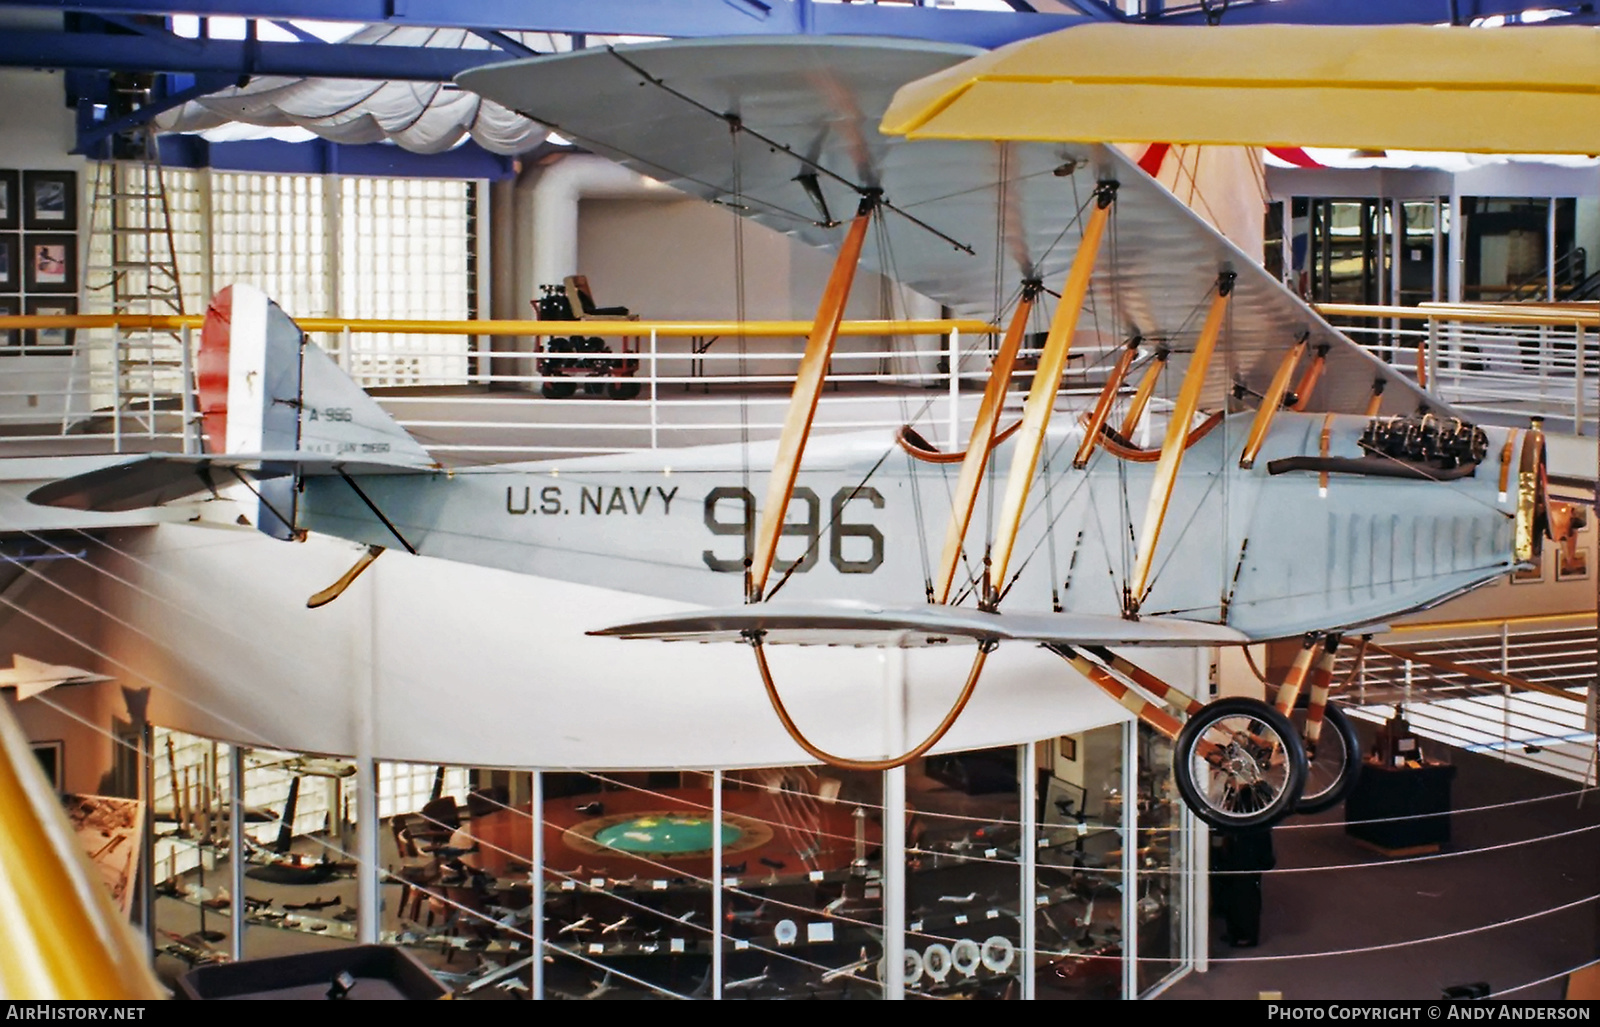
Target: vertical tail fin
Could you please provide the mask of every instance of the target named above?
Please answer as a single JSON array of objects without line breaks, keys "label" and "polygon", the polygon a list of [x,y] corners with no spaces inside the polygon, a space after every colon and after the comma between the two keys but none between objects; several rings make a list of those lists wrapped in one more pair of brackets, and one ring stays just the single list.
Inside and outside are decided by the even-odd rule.
[{"label": "vertical tail fin", "polygon": [[[199,405],[208,450],[217,453],[305,454],[422,468],[438,466],[428,453],[323,351],[310,340],[277,304],[255,287],[234,284],[218,293],[206,311],[197,366]],[[294,538],[296,491],[291,462],[262,461],[259,484],[260,508],[256,524],[263,532],[278,538]]]}]

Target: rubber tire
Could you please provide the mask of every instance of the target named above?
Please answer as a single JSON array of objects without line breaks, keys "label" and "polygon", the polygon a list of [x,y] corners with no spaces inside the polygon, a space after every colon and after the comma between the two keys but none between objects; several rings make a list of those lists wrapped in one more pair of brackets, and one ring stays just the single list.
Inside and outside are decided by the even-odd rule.
[{"label": "rubber tire", "polygon": [[566,398],[572,396],[576,390],[576,383],[561,378],[547,377],[541,384],[541,393],[545,398],[554,399]]},{"label": "rubber tire", "polygon": [[[1302,796],[1296,806],[1296,812],[1307,814],[1322,812],[1342,802],[1354,786],[1359,776],[1363,759],[1360,741],[1348,717],[1338,708],[1330,705],[1325,708],[1323,727],[1315,756],[1308,756],[1308,771]],[[1297,734],[1303,740],[1306,711],[1303,707],[1294,710],[1291,719]]]},{"label": "rubber tire", "polygon": [[[1186,722],[1176,740],[1173,752],[1174,777],[1181,796],[1197,817],[1220,831],[1247,830],[1270,826],[1295,811],[1306,779],[1307,763],[1300,738],[1289,719],[1265,702],[1240,696],[1212,701]],[[1265,734],[1283,749],[1285,759],[1276,789],[1268,801],[1252,803],[1250,809],[1232,812],[1213,803],[1210,798],[1210,780],[1203,785],[1195,779],[1196,766],[1205,767],[1208,779],[1214,771],[1210,764],[1194,755],[1197,744],[1217,723],[1231,719],[1251,721],[1255,732]],[[1239,724],[1230,728],[1236,731],[1249,725]]]},{"label": "rubber tire", "polygon": [[618,400],[627,400],[635,398],[641,393],[641,383],[633,380],[622,379],[614,381],[608,385],[607,391],[610,398]]}]

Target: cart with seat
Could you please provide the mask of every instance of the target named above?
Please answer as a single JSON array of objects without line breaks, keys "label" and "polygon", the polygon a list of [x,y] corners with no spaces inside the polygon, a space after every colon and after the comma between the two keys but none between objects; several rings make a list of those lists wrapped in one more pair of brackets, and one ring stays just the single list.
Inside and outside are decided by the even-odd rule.
[{"label": "cart with seat", "polygon": [[[575,394],[581,377],[585,393],[592,395],[606,394],[615,399],[632,399],[640,393],[640,383],[633,378],[639,367],[637,335],[618,338],[619,353],[615,353],[602,337],[574,335],[541,337],[536,345],[536,370],[542,378],[541,394],[547,398],[565,398]],[[566,321],[635,321],[640,318],[625,307],[596,307],[585,275],[566,276],[561,285],[542,284],[540,298],[533,303],[539,320]]]}]

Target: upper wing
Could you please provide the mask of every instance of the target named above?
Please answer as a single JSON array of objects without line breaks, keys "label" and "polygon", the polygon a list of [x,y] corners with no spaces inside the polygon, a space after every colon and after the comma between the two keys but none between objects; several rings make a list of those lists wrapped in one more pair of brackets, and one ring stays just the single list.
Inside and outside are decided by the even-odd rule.
[{"label": "upper wing", "polygon": [[1128,645],[1187,646],[1242,644],[1250,640],[1245,634],[1227,626],[1157,616],[1134,620],[1104,615],[1059,613],[1037,614],[1004,614],[923,603],[901,608],[853,601],[779,601],[666,615],[595,630],[593,635],[673,641],[736,641],[757,633],[766,642],[788,644],[919,647],[957,642],[1025,641],[1046,644],[1122,646]]},{"label": "upper wing", "polygon": [[1329,349],[1325,374],[1304,410],[1362,411],[1378,379],[1386,382],[1383,410],[1403,414],[1438,403],[1348,340],[1123,155],[1110,147],[1092,144],[909,140],[880,133],[878,123],[899,85],[955,65],[978,50],[912,41],[788,37],[736,37],[601,48],[478,68],[461,75],[461,83],[639,171],[818,247],[836,247],[864,189],[882,189],[890,209],[862,255],[864,265],[949,306],[957,316],[992,316],[996,297],[1013,294],[1024,277],[1058,286],[1077,249],[1078,218],[1098,179],[1120,182],[1114,228],[1100,258],[1077,346],[1097,330],[1107,347],[1133,336],[1171,348],[1170,370],[1181,374],[1218,272],[1238,274],[1222,359],[1214,360],[1201,403],[1211,409],[1224,407],[1235,383],[1264,393],[1283,353],[1301,336]]}]

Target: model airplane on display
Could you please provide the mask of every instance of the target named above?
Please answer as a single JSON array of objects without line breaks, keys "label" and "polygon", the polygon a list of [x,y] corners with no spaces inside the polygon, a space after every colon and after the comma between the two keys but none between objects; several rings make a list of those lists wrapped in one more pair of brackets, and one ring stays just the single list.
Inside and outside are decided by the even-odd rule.
[{"label": "model airplane on display", "polygon": [[[597,152],[838,255],[803,356],[779,440],[445,470],[258,290],[234,285],[210,304],[197,367],[208,455],[148,455],[37,489],[34,502],[101,510],[137,509],[244,482],[259,494],[258,528],[281,539],[323,532],[369,546],[358,566],[312,602],[331,600],[384,548],[633,591],[705,607],[593,632],[620,637],[747,643],[778,716],[812,756],[850,768],[886,769],[930,751],[957,718],[996,645],[1044,646],[1175,742],[1176,784],[1198,816],[1220,829],[1256,827],[1340,801],[1362,755],[1350,724],[1326,700],[1338,638],[1497,579],[1538,554],[1547,521],[1541,432],[1471,425],[1353,344],[1113,147],[1093,144],[904,141],[879,133],[878,120],[897,88],[977,53],[965,47],[882,40],[751,38],[606,48],[477,69],[461,83],[533,117]],[[870,267],[966,316],[1015,297],[968,440],[939,450],[918,431],[808,436],[856,267]],[[966,648],[972,655],[961,697],[935,731],[897,759],[855,761],[821,751],[787,717],[766,654],[781,643]],[[1305,645],[1272,702],[1188,697],[1128,659],[1127,647],[1240,645],[1298,636]],[[1102,386],[1094,403],[1068,413],[1060,389],[1069,356],[1084,354]],[[1057,296],[1048,332],[1031,364],[1021,354],[1030,322]],[[1006,386],[1025,367],[1032,380],[1019,416],[1006,413]],[[1135,442],[1158,407],[1167,425],[1158,448]]]}]

